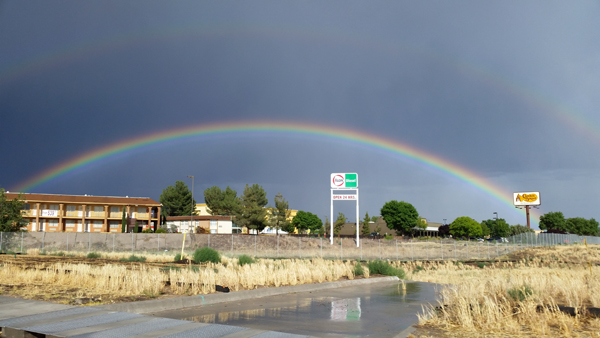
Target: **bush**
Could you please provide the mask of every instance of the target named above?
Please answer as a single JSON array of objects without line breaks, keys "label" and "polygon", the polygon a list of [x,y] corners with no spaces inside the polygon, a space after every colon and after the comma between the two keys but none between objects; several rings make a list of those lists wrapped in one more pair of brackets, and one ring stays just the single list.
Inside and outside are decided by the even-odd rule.
[{"label": "bush", "polygon": [[120,261],[129,262],[144,262],[146,261],[146,257],[142,256],[131,255],[129,258],[124,258],[120,259]]},{"label": "bush", "polygon": [[477,264],[479,268],[483,269],[486,265],[484,262],[480,262]]},{"label": "bush", "polygon": [[150,228],[143,230],[142,233],[153,233],[152,229]]},{"label": "bush", "polygon": [[65,256],[65,253],[61,251],[53,253],[50,255],[55,256]]},{"label": "bush", "polygon": [[386,240],[390,240],[394,239],[394,236],[390,234],[386,235],[385,235],[384,239]]},{"label": "bush", "polygon": [[390,265],[388,262],[380,260],[376,260],[368,262],[368,267],[371,274],[378,274],[390,276],[396,276],[401,279],[404,279],[405,275],[404,270],[400,268],[396,268]]},{"label": "bush", "polygon": [[518,288],[514,288],[507,290],[508,295],[514,300],[516,301],[523,302],[527,297],[532,295],[533,291],[531,287],[527,285],[523,285],[523,286]]},{"label": "bush", "polygon": [[211,248],[207,247],[202,247],[204,248],[196,249],[194,253],[192,260],[196,263],[206,263],[204,262],[220,263],[221,261],[221,257],[219,253],[215,250]]},{"label": "bush", "polygon": [[362,266],[358,261],[354,267],[354,275],[356,276],[360,276],[364,275],[364,270]]},{"label": "bush", "polygon": [[250,264],[255,263],[255,260],[251,257],[247,255],[241,255],[239,258],[238,263],[241,267],[242,266],[246,264]]},{"label": "bush", "polygon": [[88,253],[86,257],[89,259],[93,259],[100,258],[101,256],[100,254],[93,252],[89,252],[91,253]]},{"label": "bush", "polygon": [[175,262],[180,261],[185,257],[182,254],[178,253],[178,255],[177,253],[174,259]]},{"label": "bush", "polygon": [[156,230],[155,233],[166,233],[168,232],[164,229],[160,228]]}]

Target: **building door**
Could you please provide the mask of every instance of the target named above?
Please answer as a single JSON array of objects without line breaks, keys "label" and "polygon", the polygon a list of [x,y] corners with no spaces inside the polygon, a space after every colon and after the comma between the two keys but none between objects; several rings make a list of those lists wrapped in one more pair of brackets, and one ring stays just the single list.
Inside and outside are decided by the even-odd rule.
[{"label": "building door", "polygon": [[77,222],[77,232],[82,232],[83,228],[82,230],[82,224],[81,222]]}]

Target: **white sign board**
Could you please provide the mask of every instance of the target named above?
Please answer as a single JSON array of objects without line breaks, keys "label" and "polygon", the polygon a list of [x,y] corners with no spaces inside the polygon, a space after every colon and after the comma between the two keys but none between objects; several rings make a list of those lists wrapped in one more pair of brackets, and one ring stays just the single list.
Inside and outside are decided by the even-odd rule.
[{"label": "white sign board", "polygon": [[335,194],[333,195],[332,196],[332,200],[353,200],[353,201],[357,200],[357,196],[355,195],[349,195]]},{"label": "white sign board", "polygon": [[356,173],[331,173],[330,179],[331,189],[358,189],[358,179]]},{"label": "white sign board", "polygon": [[540,196],[540,192],[517,192],[513,194],[513,204],[516,206],[536,206],[541,204]]},{"label": "white sign board", "polygon": [[42,210],[41,215],[43,217],[57,217],[58,215],[58,210]]}]

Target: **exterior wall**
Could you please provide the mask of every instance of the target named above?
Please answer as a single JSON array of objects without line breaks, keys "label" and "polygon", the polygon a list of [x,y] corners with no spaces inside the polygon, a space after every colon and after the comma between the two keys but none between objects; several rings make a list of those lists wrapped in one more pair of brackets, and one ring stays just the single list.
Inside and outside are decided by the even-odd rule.
[{"label": "exterior wall", "polygon": [[193,216],[193,226],[189,227],[190,221],[190,216],[179,216],[167,217],[167,225],[170,229],[174,226],[176,227],[178,232],[194,233],[197,227],[204,228],[208,233],[219,234],[232,234],[232,222],[230,217],[226,216],[197,216]]},{"label": "exterior wall", "polygon": [[[132,218],[139,222],[140,227],[149,228],[153,223],[158,224],[161,204],[148,198],[131,198],[131,205],[125,203],[130,199],[127,197],[82,196],[66,195],[22,194],[25,204],[22,211],[23,217],[28,224],[25,228],[29,231],[65,232],[121,232],[122,213],[124,209],[130,222]],[[19,197],[14,193],[7,193],[7,197],[11,199]],[[119,226],[114,228],[117,221]]]}]

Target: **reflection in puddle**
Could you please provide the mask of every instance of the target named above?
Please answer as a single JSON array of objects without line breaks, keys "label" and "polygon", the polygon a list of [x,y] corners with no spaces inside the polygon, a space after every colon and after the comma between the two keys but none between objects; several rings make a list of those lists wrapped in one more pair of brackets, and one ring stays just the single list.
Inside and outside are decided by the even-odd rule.
[{"label": "reflection in puddle", "polygon": [[355,298],[345,299],[336,300],[331,302],[331,320],[336,321],[346,321],[359,320],[361,316],[360,298],[359,297]]},{"label": "reflection in puddle", "polygon": [[[225,323],[242,320],[243,321],[248,321],[260,318],[278,318],[282,317],[282,313],[310,313],[312,308],[325,306],[330,307],[330,319],[334,321],[353,321],[360,320],[361,316],[361,301],[360,297],[344,299],[334,299],[331,297],[320,297],[322,298],[306,299],[299,302],[294,306],[244,310],[221,312],[210,314],[187,317],[181,319],[204,323]],[[313,309],[318,312],[316,308]]]}]

